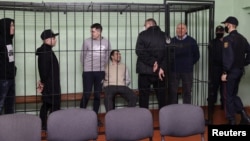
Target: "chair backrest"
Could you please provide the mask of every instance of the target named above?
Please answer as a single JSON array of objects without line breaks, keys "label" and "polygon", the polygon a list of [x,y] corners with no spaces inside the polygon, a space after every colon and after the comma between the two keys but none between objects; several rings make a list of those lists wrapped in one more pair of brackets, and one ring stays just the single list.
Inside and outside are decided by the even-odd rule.
[{"label": "chair backrest", "polygon": [[1,115],[0,118],[0,141],[41,141],[41,120],[38,116],[29,114],[17,113],[19,114],[13,114]]},{"label": "chair backrest", "polygon": [[201,140],[205,141],[204,140],[205,126],[205,122],[203,109],[199,106],[194,105],[190,104],[173,104],[162,107],[159,112],[159,117],[160,133],[162,137],[162,140],[164,140],[164,136],[183,137],[199,134],[201,135]]},{"label": "chair backrest", "polygon": [[97,119],[97,115],[96,114],[93,110],[78,108],[71,108],[69,109],[59,110],[51,113],[48,117],[47,126],[47,140],[50,141],[79,141],[92,140],[96,140],[98,135]]},{"label": "chair backrest", "polygon": [[118,141],[116,140],[123,141],[133,141],[148,138],[152,141],[153,131],[153,121],[152,114],[149,110],[145,108],[133,107],[125,107],[123,108],[117,109],[109,111],[105,116],[105,130],[106,140],[109,141]]}]

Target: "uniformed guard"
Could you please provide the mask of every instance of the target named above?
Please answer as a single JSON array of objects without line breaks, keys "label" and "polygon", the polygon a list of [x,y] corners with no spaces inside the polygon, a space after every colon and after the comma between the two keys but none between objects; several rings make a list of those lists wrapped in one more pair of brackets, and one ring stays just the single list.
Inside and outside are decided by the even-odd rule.
[{"label": "uniformed guard", "polygon": [[237,18],[231,16],[226,19],[226,20],[222,22],[225,26],[225,32],[229,33],[229,35],[224,38],[223,43],[224,41],[223,54],[223,73],[221,77],[221,81],[226,81],[226,86],[225,105],[226,117],[228,120],[230,125],[234,125],[236,124],[235,115],[237,113],[241,114],[241,117],[240,124],[250,124],[250,119],[245,110],[244,109],[243,104],[240,97],[237,95],[240,81],[244,73],[244,66],[248,65],[250,62],[250,46],[248,42],[244,36],[237,32],[238,21]]},{"label": "uniformed guard", "polygon": [[218,90],[220,94],[221,110],[222,109],[224,108],[223,95],[223,88],[224,84],[221,80],[221,75],[223,70],[222,67],[222,53],[223,45],[224,27],[220,25],[218,26],[217,26],[215,31],[216,33],[216,38],[215,38],[209,42],[208,48],[209,54],[209,68],[210,76],[209,74],[210,82],[210,91],[207,99],[208,103],[208,119],[206,122],[206,124],[212,124],[213,122],[213,120],[214,106],[217,101],[218,94]]}]

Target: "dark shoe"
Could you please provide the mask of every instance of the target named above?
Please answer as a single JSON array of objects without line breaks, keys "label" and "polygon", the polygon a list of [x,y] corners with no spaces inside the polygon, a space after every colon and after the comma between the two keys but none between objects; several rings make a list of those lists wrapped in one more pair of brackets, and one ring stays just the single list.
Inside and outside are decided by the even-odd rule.
[{"label": "dark shoe", "polygon": [[220,109],[223,110],[224,110],[224,106],[225,105],[221,104]]},{"label": "dark shoe", "polygon": [[43,126],[42,129],[42,131],[47,131],[47,127],[45,126]]},{"label": "dark shoe", "polygon": [[103,126],[103,122],[102,124],[101,120],[98,120],[98,125],[99,127]]},{"label": "dark shoe", "polygon": [[213,105],[209,107],[208,110],[208,118],[205,122],[206,125],[212,125],[213,121],[214,105],[213,107]]},{"label": "dark shoe", "polygon": [[212,125],[212,120],[206,119],[205,121],[205,125]]},{"label": "dark shoe", "polygon": [[250,124],[250,118],[245,111],[246,110],[242,110],[241,113],[241,117],[240,124]]}]

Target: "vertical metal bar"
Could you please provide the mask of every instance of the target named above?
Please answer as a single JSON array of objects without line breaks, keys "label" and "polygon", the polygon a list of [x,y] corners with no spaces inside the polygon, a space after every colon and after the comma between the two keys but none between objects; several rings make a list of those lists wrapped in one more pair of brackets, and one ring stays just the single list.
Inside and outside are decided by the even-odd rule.
[{"label": "vertical metal bar", "polygon": [[[125,32],[124,38],[125,36],[124,42],[125,40],[125,45],[124,43],[125,47],[124,51],[125,57],[125,65],[126,63],[127,54],[126,56],[127,51],[126,53],[127,47],[127,34],[128,26],[127,28],[128,24],[128,13],[129,12],[125,11],[125,30],[124,34]],[[130,8],[132,7],[130,6],[129,6]]]},{"label": "vertical metal bar", "polygon": [[[90,24],[93,24],[93,17],[94,19],[93,12],[93,5],[91,1],[91,17],[92,23]],[[94,52],[93,47],[93,38],[91,41],[92,51],[91,56],[92,54],[91,58],[92,56],[92,60],[94,56],[93,55],[93,50]],[[91,66],[93,72],[93,61],[91,61],[91,64],[92,68]],[[91,36],[91,38],[92,38],[92,37]]]},{"label": "vertical metal bar", "polygon": [[[13,14],[14,14],[13,18],[15,19],[16,15],[15,6],[15,2],[14,5],[14,9]],[[16,50],[14,46],[14,57],[16,61]],[[17,107],[16,103],[14,107],[15,107],[15,113],[17,108]],[[16,46],[16,40],[14,37],[14,43]],[[14,30],[14,33],[16,33],[16,27]],[[15,93],[16,91],[16,82],[15,84]],[[16,81],[16,76],[14,79],[15,83]],[[4,16],[5,18],[5,14],[4,12]],[[15,64],[16,66],[16,62],[15,60]],[[3,11],[5,11],[4,8]],[[15,95],[16,97],[16,92]],[[16,25],[16,24],[15,23],[15,25]]]},{"label": "vertical metal bar", "polygon": [[[139,11],[137,11],[138,23],[137,22],[138,28],[138,34],[140,31],[140,15]],[[139,9],[139,5],[137,5],[137,9]]]},{"label": "vertical metal bar", "polygon": [[[214,37],[213,38],[214,34],[214,3],[213,1],[213,5],[210,5],[209,10],[209,32],[208,41],[210,42]],[[212,93],[212,89],[213,87],[211,83],[211,73],[212,73],[209,65],[208,70],[208,95]],[[208,60],[208,64],[210,64],[209,54],[208,56],[207,54],[208,58],[207,56]]]},{"label": "vertical metal bar", "polygon": [[[76,90],[76,77],[77,79],[76,74],[76,50],[77,52],[76,45],[76,6],[74,3],[74,53],[73,51],[74,55],[74,83],[73,81],[74,85],[74,93],[77,91]],[[74,102],[74,106],[76,107],[76,99]],[[76,95],[74,94],[74,99],[76,98]]]},{"label": "vertical metal bar", "polygon": [[[167,4],[167,0],[164,0],[165,14],[165,34],[166,38],[170,39],[171,38],[170,35],[170,8],[168,2]],[[168,55],[167,58],[167,71],[166,69],[167,73],[166,71],[167,78],[170,78],[171,63],[170,60],[171,62],[170,53],[170,47],[167,46],[166,53]],[[165,86],[167,98],[169,94],[170,92],[170,88],[169,90],[170,85],[169,83],[169,79],[166,79],[166,86]]]},{"label": "vertical metal bar", "polygon": [[[161,12],[159,9],[158,16],[158,25],[161,26]],[[160,5],[159,8],[160,9]]]},{"label": "vertical metal bar", "polygon": [[[69,51],[68,46],[69,46],[68,39],[69,39],[68,36],[68,29],[69,31],[68,26],[68,7],[66,4],[66,73],[67,71],[66,79],[67,77],[66,82],[66,86],[67,84],[66,91],[68,95],[69,91],[69,81],[68,83],[69,77],[69,73],[68,75],[69,71],[69,67],[68,69],[69,65],[69,61],[68,63],[69,58],[68,55],[69,57],[68,49]],[[67,107],[69,107],[69,101],[67,101]]]},{"label": "vertical metal bar", "polygon": [[[36,55],[34,55],[35,64],[35,81],[37,84],[38,78],[37,77],[38,75],[36,69],[37,71],[37,59]],[[34,27],[35,31],[34,32],[36,36],[37,34],[36,35],[37,28],[37,24],[36,19],[37,21],[37,14],[35,9],[34,14]],[[34,41],[35,39],[34,46],[36,47],[37,38],[35,36],[35,38]],[[38,94],[36,90],[36,102],[38,99]],[[37,110],[38,108],[38,104],[37,102],[35,107],[36,107]],[[34,54],[36,53],[36,48],[34,48]]]},{"label": "vertical metal bar", "polygon": [[[25,32],[26,34],[25,30],[26,32],[25,28],[26,30],[25,26],[25,22],[26,20],[25,15],[25,11],[23,11],[23,28],[24,30],[22,31],[24,32],[23,35],[24,33],[23,38],[24,43],[23,41],[24,48],[24,52],[23,50],[24,54],[24,59],[23,57],[24,65],[23,64],[24,69],[23,67],[24,73],[24,80],[23,78],[24,82],[23,85],[24,83],[24,94],[26,97],[26,55],[25,48],[26,50],[25,46],[26,48],[26,43]],[[24,107],[25,111],[27,111],[26,106],[27,106],[26,103],[27,105],[26,100],[25,98],[25,102]]]},{"label": "vertical metal bar", "polygon": [[[83,22],[83,39],[85,39],[85,24],[84,24],[84,21],[85,21],[84,19],[85,19],[84,6],[83,6],[83,11],[82,14],[83,14],[83,21],[82,22]],[[83,87],[83,75],[81,80],[82,80],[82,87]],[[82,47],[81,50],[82,52],[81,53],[84,53],[85,50],[82,50]],[[82,67],[84,67],[83,64],[81,64],[82,65]],[[82,97],[83,97],[84,93],[82,91],[83,94]],[[83,73],[83,70],[82,70],[82,73]],[[81,100],[80,102],[82,102]],[[83,44],[82,44],[83,47]],[[85,69],[83,68],[83,69]],[[83,61],[83,60],[82,60]]]},{"label": "vertical metal bar", "polygon": [[[116,17],[117,18],[116,23],[116,29],[117,27],[116,35],[117,39],[116,37],[117,48],[119,45],[119,29],[118,31],[119,27],[118,24],[119,26],[119,12],[117,12]],[[117,4],[117,9],[119,9],[119,7]],[[122,14],[123,14],[123,13],[122,12]]]},{"label": "vertical metal bar", "polygon": [[165,12],[164,10],[165,16],[165,36],[168,37],[169,35],[169,31],[170,33],[169,28],[169,6],[167,4],[167,0],[164,0],[164,8]]},{"label": "vertical metal bar", "polygon": [[133,56],[133,45],[134,47],[133,42],[133,35],[132,30],[133,32],[132,27],[133,29],[132,22],[132,14],[131,10],[132,12],[131,8],[130,6],[130,12],[129,10],[130,18],[130,52],[131,56],[130,65],[131,63],[130,69],[131,67],[130,72],[130,76],[131,80],[132,80],[130,85],[133,90],[134,85],[133,84],[133,79],[134,81],[133,76],[133,74],[132,76],[131,70],[133,70],[133,59],[134,61]]}]

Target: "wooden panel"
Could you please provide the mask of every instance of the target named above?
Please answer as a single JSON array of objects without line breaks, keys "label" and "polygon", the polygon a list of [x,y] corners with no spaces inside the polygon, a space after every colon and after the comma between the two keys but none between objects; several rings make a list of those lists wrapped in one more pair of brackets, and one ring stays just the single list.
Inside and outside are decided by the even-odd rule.
[{"label": "wooden panel", "polygon": [[[42,102],[42,98],[40,97],[43,95],[32,95],[30,96],[16,96],[16,104],[31,103],[40,103]],[[61,97],[61,101],[80,101],[82,97],[82,93],[69,93],[67,94],[62,94]],[[178,90],[177,94],[181,94],[182,92],[182,87],[179,87]],[[137,95],[139,95],[139,91],[138,90],[134,90],[134,93]],[[101,92],[101,98],[104,98],[104,92]],[[94,98],[93,93],[90,98],[91,99],[93,99]]]}]

